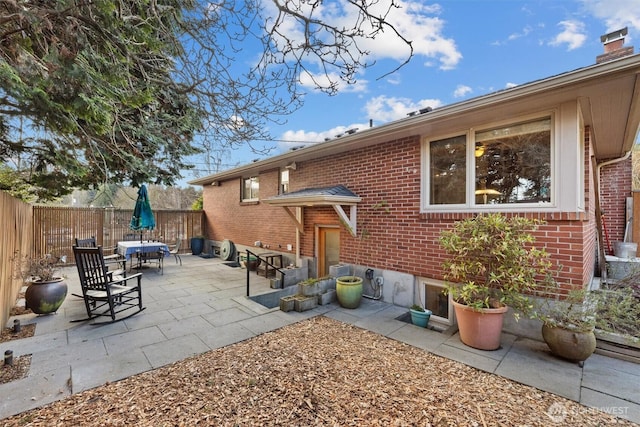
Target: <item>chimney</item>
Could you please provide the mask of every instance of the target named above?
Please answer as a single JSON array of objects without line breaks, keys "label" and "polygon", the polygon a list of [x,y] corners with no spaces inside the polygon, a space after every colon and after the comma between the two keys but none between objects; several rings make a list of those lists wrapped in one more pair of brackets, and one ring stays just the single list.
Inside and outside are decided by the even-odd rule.
[{"label": "chimney", "polygon": [[600,39],[604,46],[604,53],[596,57],[596,63],[598,64],[621,58],[627,56],[633,55],[634,51],[634,46],[624,47],[624,39],[628,32],[628,27],[600,36]]}]

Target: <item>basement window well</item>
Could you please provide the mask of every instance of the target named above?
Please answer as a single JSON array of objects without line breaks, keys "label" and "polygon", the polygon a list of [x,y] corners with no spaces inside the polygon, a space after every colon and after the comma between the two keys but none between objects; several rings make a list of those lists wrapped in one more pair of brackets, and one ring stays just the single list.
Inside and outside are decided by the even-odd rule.
[{"label": "basement window well", "polygon": [[422,299],[424,296],[423,306],[427,309],[432,311],[431,321],[446,325],[453,325],[453,311],[449,296],[444,293],[445,287],[444,282],[433,279],[420,278],[419,281],[421,294],[420,295]]}]

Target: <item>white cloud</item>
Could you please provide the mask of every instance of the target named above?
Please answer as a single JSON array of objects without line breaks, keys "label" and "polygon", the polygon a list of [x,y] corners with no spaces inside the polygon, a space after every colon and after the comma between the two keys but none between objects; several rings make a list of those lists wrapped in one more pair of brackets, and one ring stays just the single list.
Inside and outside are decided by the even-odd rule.
[{"label": "white cloud", "polygon": [[[407,117],[408,113],[428,107],[435,108],[442,105],[441,100],[431,99],[425,99],[415,102],[407,98],[388,97],[384,96],[377,96],[368,101],[364,108],[368,117],[372,120],[374,125],[378,126],[385,123]],[[361,131],[369,127],[369,123],[354,123],[347,126],[337,126],[322,132],[299,130],[290,130],[283,133],[280,137],[279,147],[284,151],[288,151],[293,147],[306,146],[310,144],[323,142],[327,139],[333,139],[351,129],[357,129]]]},{"label": "white cloud", "polygon": [[532,32],[532,28],[529,26],[527,26],[523,28],[521,32],[517,33],[513,33],[507,37],[509,41],[515,40],[519,38],[525,37]]},{"label": "white cloud", "polygon": [[[406,1],[399,1],[400,7],[392,9],[387,18],[389,22],[396,27],[407,40],[411,40],[415,56],[428,58],[425,63],[438,65],[440,69],[447,70],[455,68],[463,57],[452,38],[447,38],[444,34],[445,21],[437,16],[441,11],[440,5],[427,5],[420,2]],[[374,40],[367,40],[363,46],[372,52],[372,57],[378,59],[389,58],[401,60],[406,59],[407,49],[392,31],[386,31]]]},{"label": "white cloud", "polygon": [[605,21],[607,28],[602,34],[614,31],[626,27],[630,27],[630,34],[626,37],[626,41],[631,41],[631,32],[640,33],[640,0],[582,0],[584,8],[595,17]]},{"label": "white cloud", "polygon": [[505,88],[512,88],[518,86],[518,84],[516,83],[508,82],[507,84],[506,82]]},{"label": "white cloud", "polygon": [[[438,5],[428,5],[416,0],[396,0],[397,7],[392,7],[384,19],[392,25],[408,40],[412,41],[414,60],[420,58],[426,66],[437,66],[441,69],[446,70],[455,68],[462,58],[454,40],[444,35],[445,20],[438,18],[442,8]],[[395,32],[387,28],[382,32],[377,33],[375,40],[363,39],[358,41],[360,49],[370,52],[365,61],[395,60],[399,64],[407,59],[410,52],[408,47]],[[336,2],[322,2],[313,9],[312,16],[316,19],[329,23],[338,28],[350,28],[357,22],[359,9],[348,2]],[[292,19],[288,19],[278,27],[278,32],[290,40],[304,40],[303,29]],[[388,7],[389,2],[373,2],[368,10],[374,15],[383,15]],[[272,2],[264,2],[265,9],[273,16],[277,13]],[[308,16],[312,7],[306,3],[300,3],[301,13]],[[374,32],[365,20],[360,27],[365,34]],[[386,70],[377,67],[378,72],[392,72],[393,68]],[[344,90],[347,85],[339,87]]]},{"label": "white cloud", "polygon": [[472,88],[468,86],[460,84],[461,85],[458,85],[454,91],[453,96],[456,98],[460,98],[465,96],[473,92]]},{"label": "white cloud", "polygon": [[587,38],[585,31],[585,26],[583,22],[575,20],[567,20],[559,22],[558,26],[562,27],[562,31],[548,44],[555,46],[567,45],[567,50],[573,50],[582,46],[585,42]]},{"label": "white cloud", "polygon": [[380,96],[373,98],[366,103],[365,108],[368,117],[378,124],[400,119],[406,117],[408,113],[428,107],[435,108],[442,105],[441,100],[431,99],[425,99],[415,102],[408,98]]},{"label": "white cloud", "polygon": [[331,129],[325,131],[319,132],[300,130],[290,130],[283,133],[280,138],[279,146],[283,151],[287,151],[294,147],[307,146],[311,144],[323,142],[327,139],[334,139],[339,135],[343,135],[347,130],[354,129],[362,130],[369,127],[369,124],[361,124],[355,123],[348,126],[337,126]]}]

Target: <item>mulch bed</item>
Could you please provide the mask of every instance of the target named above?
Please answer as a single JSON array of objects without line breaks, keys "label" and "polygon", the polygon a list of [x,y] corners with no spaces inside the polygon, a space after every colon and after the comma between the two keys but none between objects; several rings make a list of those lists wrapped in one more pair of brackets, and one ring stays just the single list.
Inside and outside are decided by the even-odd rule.
[{"label": "mulch bed", "polygon": [[[3,358],[0,362],[0,384],[6,383],[20,379],[25,378],[28,374],[31,362],[31,355],[24,355],[16,357],[13,357],[13,362],[10,366],[4,363],[4,354]],[[3,342],[21,339],[33,336],[35,331],[36,325],[34,324],[30,324],[26,325],[21,325],[20,331],[16,333],[12,328],[3,328],[0,332],[0,342]]]},{"label": "mulch bed", "polygon": [[634,424],[552,394],[473,368],[365,330],[324,317],[316,317],[236,344],[187,359],[161,368],[76,394],[55,403],[2,420],[1,426],[39,426],[62,425],[86,426],[121,425],[152,426],[255,426],[264,425],[303,426],[319,425],[338,426],[536,426],[562,425],[589,426],[630,425]]}]

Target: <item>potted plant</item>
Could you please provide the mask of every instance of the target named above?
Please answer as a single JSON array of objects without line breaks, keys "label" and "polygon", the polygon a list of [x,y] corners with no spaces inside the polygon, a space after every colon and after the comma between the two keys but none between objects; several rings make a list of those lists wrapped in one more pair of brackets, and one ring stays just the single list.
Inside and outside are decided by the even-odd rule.
[{"label": "potted plant", "polygon": [[425,328],[426,328],[430,319],[431,314],[432,314],[431,310],[425,310],[421,305],[415,304],[410,307],[410,313],[412,324]]},{"label": "potted plant", "polygon": [[585,360],[596,350],[596,338],[594,332],[596,321],[596,310],[598,305],[595,294],[581,290],[571,292],[563,299],[543,299],[535,316],[543,322],[542,329],[542,336],[553,354],[571,361],[581,362]]},{"label": "potted plant", "polygon": [[190,246],[192,253],[192,255],[199,255],[202,253],[204,246],[204,236],[195,236],[190,239]]},{"label": "potted plant", "polygon": [[24,280],[24,283],[28,286],[25,294],[26,308],[30,309],[37,314],[48,314],[56,312],[65,300],[67,293],[67,285],[64,281],[64,277],[58,274],[59,262],[66,263],[66,257],[58,258],[51,255],[47,254],[39,258],[28,256],[20,257],[17,253],[14,259],[16,266],[16,275]]},{"label": "potted plant", "polygon": [[547,252],[534,246],[535,239],[532,233],[542,222],[536,220],[493,213],[480,215],[456,222],[451,229],[442,232],[439,240],[449,257],[443,264],[444,276],[447,283],[445,292],[451,296],[462,342],[469,346],[484,350],[494,350],[499,348],[504,314],[510,306],[517,320],[520,314],[529,315],[533,308],[529,295],[544,281],[548,287],[552,281],[550,260]]}]

